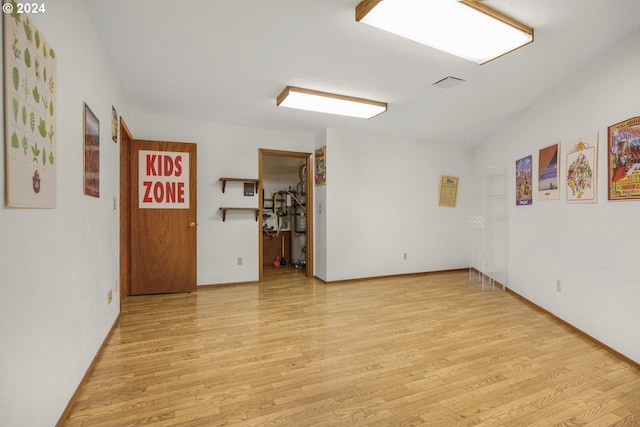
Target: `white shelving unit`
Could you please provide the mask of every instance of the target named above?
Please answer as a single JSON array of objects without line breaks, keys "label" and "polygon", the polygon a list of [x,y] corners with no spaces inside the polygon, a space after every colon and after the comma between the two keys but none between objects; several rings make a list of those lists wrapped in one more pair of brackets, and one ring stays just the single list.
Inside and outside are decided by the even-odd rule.
[{"label": "white shelving unit", "polygon": [[484,173],[478,196],[480,215],[469,217],[470,235],[470,268],[469,272],[470,280],[480,281],[482,290],[505,290],[507,283],[507,269],[508,265],[507,238],[508,227],[507,220],[507,185],[505,171],[496,169],[486,169]]}]

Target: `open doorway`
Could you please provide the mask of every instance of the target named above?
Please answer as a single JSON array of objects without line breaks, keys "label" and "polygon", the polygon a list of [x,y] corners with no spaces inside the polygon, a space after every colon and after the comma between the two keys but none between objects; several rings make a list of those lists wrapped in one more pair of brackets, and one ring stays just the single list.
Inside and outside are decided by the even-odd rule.
[{"label": "open doorway", "polygon": [[265,269],[283,271],[297,270],[308,277],[313,277],[313,200],[311,174],[311,153],[259,149],[259,188],[262,225],[259,231],[259,280],[262,281]]}]

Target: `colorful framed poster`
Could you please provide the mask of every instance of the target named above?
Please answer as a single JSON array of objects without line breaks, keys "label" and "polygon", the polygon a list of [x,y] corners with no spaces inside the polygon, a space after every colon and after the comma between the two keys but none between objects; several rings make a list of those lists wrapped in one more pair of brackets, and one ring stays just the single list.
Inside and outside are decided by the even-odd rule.
[{"label": "colorful framed poster", "polygon": [[5,103],[6,203],[8,207],[23,208],[55,208],[57,195],[56,120],[57,105],[56,101],[57,87],[56,54],[37,28],[32,24],[26,14],[19,14],[15,8],[12,12],[4,13],[4,98]]},{"label": "colorful framed poster", "polygon": [[560,149],[560,143],[555,144],[539,150],[538,175],[538,200],[556,200],[560,198],[559,185],[559,171]]},{"label": "colorful framed poster", "polygon": [[533,186],[532,181],[532,154],[516,161],[516,206],[532,205],[532,190]]},{"label": "colorful framed poster", "polygon": [[459,178],[454,176],[448,176],[442,175],[440,179],[439,196],[439,206],[444,207],[451,207],[455,208],[457,200]]},{"label": "colorful framed poster", "polygon": [[577,203],[597,203],[597,156],[598,134],[597,132],[589,136],[573,141],[569,143],[566,158],[566,198],[568,202]]},{"label": "colorful framed poster", "polygon": [[315,185],[326,185],[326,146],[320,148],[315,150]]},{"label": "colorful framed poster", "polygon": [[99,121],[86,103],[84,103],[84,145],[84,194],[95,197],[99,197],[99,173],[100,167]]},{"label": "colorful framed poster", "polygon": [[608,200],[636,200],[640,199],[640,117],[636,117],[608,127]]}]

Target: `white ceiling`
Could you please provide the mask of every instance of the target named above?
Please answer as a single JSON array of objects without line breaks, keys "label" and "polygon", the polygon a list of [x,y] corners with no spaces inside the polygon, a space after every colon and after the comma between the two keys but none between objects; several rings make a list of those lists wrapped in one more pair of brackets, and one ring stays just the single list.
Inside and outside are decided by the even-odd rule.
[{"label": "white ceiling", "polygon": [[[426,141],[473,145],[487,137],[509,118],[532,105],[543,95],[572,76],[619,42],[640,29],[640,0],[486,0],[486,4],[535,28],[535,43],[481,66],[354,21],[354,10],[359,0],[84,0],[97,32],[120,80],[131,111],[252,127],[300,132],[316,132],[324,128],[335,128],[402,136]],[[389,111],[369,121],[275,107],[275,98],[286,85],[290,85],[388,102]],[[433,83],[449,75],[465,79],[464,84],[448,90],[434,87]]]}]

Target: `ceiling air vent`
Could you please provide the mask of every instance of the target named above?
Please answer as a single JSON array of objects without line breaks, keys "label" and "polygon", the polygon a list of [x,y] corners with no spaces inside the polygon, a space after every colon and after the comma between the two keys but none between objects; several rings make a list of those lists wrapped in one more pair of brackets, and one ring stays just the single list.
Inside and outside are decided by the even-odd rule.
[{"label": "ceiling air vent", "polygon": [[445,89],[449,89],[454,87],[464,82],[465,82],[465,80],[460,78],[449,76],[446,77],[432,84],[434,86]]}]

